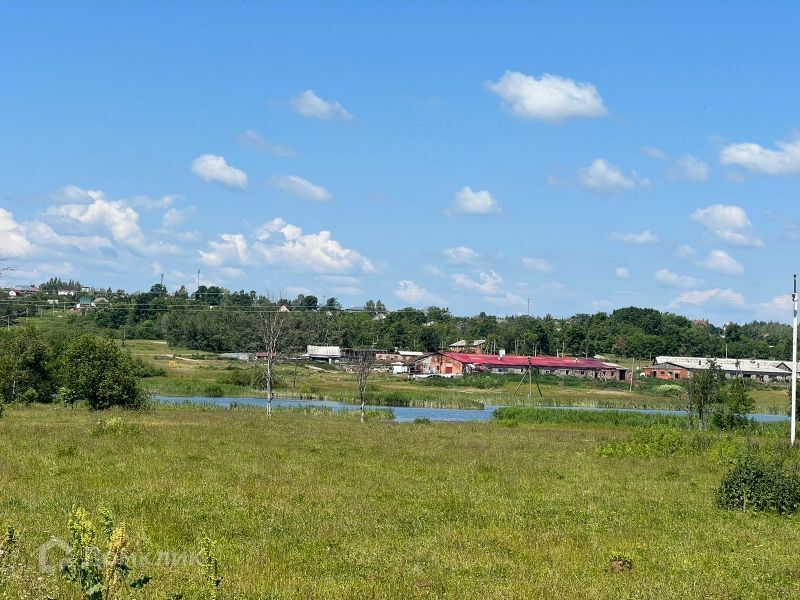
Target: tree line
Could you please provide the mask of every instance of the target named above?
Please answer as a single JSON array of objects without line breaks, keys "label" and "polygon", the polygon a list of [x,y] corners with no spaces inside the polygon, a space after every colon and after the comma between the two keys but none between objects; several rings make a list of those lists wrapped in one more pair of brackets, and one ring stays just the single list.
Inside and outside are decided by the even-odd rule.
[{"label": "tree line", "polygon": [[[576,356],[606,354],[647,360],[657,355],[726,356],[734,358],[788,359],[791,353],[791,327],[783,324],[759,321],[742,324],[731,323],[721,326],[654,309],[631,307],[618,309],[610,313],[578,314],[565,318],[551,316],[516,316],[500,317],[483,313],[473,316],[456,316],[447,308],[432,306],[425,309],[407,308],[389,312],[381,301],[370,300],[360,307],[345,309],[335,297],[322,302],[314,295],[299,295],[295,298],[270,299],[253,291],[231,291],[215,286],[202,286],[191,295],[184,287],[171,294],[162,284],[155,284],[146,292],[130,294],[121,290],[101,292],[108,303],[83,316],[72,315],[72,319],[126,338],[165,339],[172,344],[207,351],[261,351],[258,312],[284,306],[291,311],[291,327],[285,341],[286,351],[303,351],[307,344],[328,344],[354,348],[402,349],[424,351],[444,350],[456,340],[485,339],[484,351],[497,352],[501,348],[516,354],[564,354]],[[15,320],[25,309],[30,316],[55,309],[36,297],[0,302],[0,315],[15,311]]]}]

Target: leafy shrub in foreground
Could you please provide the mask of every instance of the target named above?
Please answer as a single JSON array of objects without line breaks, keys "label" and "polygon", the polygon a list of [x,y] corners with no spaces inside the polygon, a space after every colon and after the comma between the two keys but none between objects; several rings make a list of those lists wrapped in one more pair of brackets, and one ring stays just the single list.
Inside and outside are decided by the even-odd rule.
[{"label": "leafy shrub in foreground", "polygon": [[796,512],[800,506],[800,475],[795,467],[789,468],[777,457],[770,460],[757,456],[751,452],[742,457],[723,479],[716,493],[716,502],[719,507],[734,510],[774,511],[780,514],[790,514]]}]

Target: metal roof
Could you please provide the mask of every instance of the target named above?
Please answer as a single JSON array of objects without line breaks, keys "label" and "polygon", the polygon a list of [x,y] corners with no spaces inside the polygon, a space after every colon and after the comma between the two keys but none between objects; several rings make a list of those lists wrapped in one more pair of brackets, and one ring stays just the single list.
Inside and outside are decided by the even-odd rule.
[{"label": "metal roof", "polygon": [[605,363],[599,360],[591,358],[556,357],[540,355],[535,357],[526,356],[478,354],[469,353],[443,352],[443,356],[467,365],[481,366],[494,368],[499,367],[507,367],[518,368],[530,365],[537,368],[566,369],[586,369],[591,370],[614,369],[619,367]]},{"label": "metal roof", "polygon": [[710,358],[670,356],[656,356],[655,365],[670,364],[688,370],[704,370],[709,368],[709,364],[712,359],[725,372],[736,372],[741,371],[751,373],[758,373],[774,375],[785,375],[791,372],[791,361],[780,361],[756,359]]}]

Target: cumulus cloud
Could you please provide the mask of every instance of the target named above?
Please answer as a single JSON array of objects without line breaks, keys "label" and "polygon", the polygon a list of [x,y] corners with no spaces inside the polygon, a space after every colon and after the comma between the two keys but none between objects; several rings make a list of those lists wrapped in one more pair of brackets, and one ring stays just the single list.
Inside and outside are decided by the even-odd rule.
[{"label": "cumulus cloud", "polygon": [[263,137],[255,131],[248,129],[238,135],[237,139],[240,145],[246,148],[257,150],[264,153],[279,157],[292,158],[296,156],[295,150],[288,146],[275,143]]},{"label": "cumulus cloud", "polygon": [[23,257],[28,254],[33,250],[33,246],[27,237],[24,228],[14,218],[13,214],[6,209],[0,208],[0,258],[16,258]]},{"label": "cumulus cloud", "polygon": [[689,276],[676,274],[668,269],[662,268],[657,271],[654,276],[658,282],[671,287],[687,288],[696,286],[700,283],[699,279]]},{"label": "cumulus cloud", "polygon": [[690,154],[687,154],[676,159],[675,164],[670,173],[671,178],[677,180],[683,180],[700,183],[708,180],[709,174],[709,168],[706,163]]},{"label": "cumulus cloud", "polygon": [[94,201],[87,204],[81,203],[52,206],[46,211],[48,215],[70,220],[88,226],[100,227],[108,230],[113,240],[121,245],[141,251],[146,249],[145,237],[139,225],[139,213],[123,201],[109,201],[101,191],[88,191]]},{"label": "cumulus cloud", "polygon": [[696,253],[695,249],[691,246],[687,244],[680,244],[675,250],[674,255],[678,258],[688,258],[692,256]]},{"label": "cumulus cloud", "polygon": [[165,228],[170,229],[184,223],[195,211],[195,207],[188,207],[184,209],[173,208],[168,209],[164,214],[162,218],[162,226]]},{"label": "cumulus cloud", "polygon": [[286,175],[284,176],[274,176],[270,178],[270,184],[275,187],[285,192],[298,198],[321,202],[326,202],[332,199],[332,194],[322,186],[316,185],[305,179],[295,175]]},{"label": "cumulus cloud", "polygon": [[628,269],[624,267],[617,267],[614,272],[615,276],[619,279],[629,279],[630,277],[630,273]]},{"label": "cumulus cloud", "polygon": [[772,318],[781,318],[786,322],[793,316],[793,303],[791,294],[783,294],[774,297],[770,302],[756,303],[753,305],[757,312]]},{"label": "cumulus cloud", "polygon": [[432,293],[412,280],[401,280],[397,282],[397,287],[394,291],[395,296],[410,305],[421,306],[441,304],[445,302],[436,295]]},{"label": "cumulus cloud", "polygon": [[337,119],[345,121],[349,121],[353,120],[353,115],[346,110],[338,101],[327,101],[315,94],[314,90],[308,89],[293,97],[290,101],[290,105],[293,111],[307,118],[314,118],[324,120],[332,120]]},{"label": "cumulus cloud", "polygon": [[475,262],[480,256],[480,254],[470,247],[464,246],[459,246],[446,249],[442,252],[448,261],[454,264],[470,264]]},{"label": "cumulus cloud", "polygon": [[656,243],[660,240],[653,232],[648,229],[638,233],[627,233],[613,232],[610,237],[611,241],[614,241],[631,244],[642,245]]},{"label": "cumulus cloud", "polygon": [[741,167],[751,172],[768,175],[788,175],[800,173],[800,133],[789,142],[779,141],[775,144],[777,149],[770,149],[755,143],[739,143],[727,145],[721,150],[720,159],[723,165]]},{"label": "cumulus cloud", "polygon": [[500,212],[499,204],[487,190],[474,191],[468,186],[466,186],[455,194],[453,205],[447,210],[448,214],[491,214]]},{"label": "cumulus cloud", "polygon": [[608,112],[595,86],[589,83],[577,82],[571,79],[545,73],[540,78],[513,71],[506,71],[497,82],[488,81],[485,85],[486,89],[500,97],[505,107],[518,117],[556,123],[572,118],[605,116]]},{"label": "cumulus cloud", "polygon": [[192,163],[191,168],[192,172],[205,182],[219,182],[231,188],[244,189],[247,185],[248,179],[245,172],[232,166],[228,165],[224,157],[211,154],[203,154],[195,159]]},{"label": "cumulus cloud", "polygon": [[744,209],[738,206],[730,205],[715,204],[707,207],[695,210],[691,215],[692,219],[704,225],[709,232],[724,241],[736,246],[759,247],[763,246],[763,241],[750,232],[751,224]]},{"label": "cumulus cloud", "polygon": [[539,258],[527,257],[523,257],[522,260],[523,265],[528,268],[543,273],[549,273],[553,272],[554,268],[547,260]]},{"label": "cumulus cloud", "polygon": [[634,170],[628,177],[616,167],[610,164],[603,159],[599,158],[594,160],[590,166],[581,168],[578,173],[579,184],[584,188],[595,193],[606,194],[611,194],[649,186],[649,180],[645,178],[639,178]]},{"label": "cumulus cloud", "polygon": [[490,269],[486,271],[478,271],[476,280],[464,274],[459,273],[451,275],[451,279],[458,287],[484,295],[495,295],[501,292],[500,287],[503,281],[500,275]]},{"label": "cumulus cloud", "polygon": [[249,261],[248,245],[245,236],[241,234],[236,234],[224,233],[219,236],[219,240],[208,241],[209,251],[199,251],[200,256],[203,263],[211,266],[220,267],[225,266],[232,262],[241,264],[245,264]]},{"label": "cumulus cloud", "polygon": [[63,235],[58,233],[48,224],[37,221],[24,224],[29,239],[35,243],[39,248],[68,247],[72,247],[86,251],[97,250],[104,248],[110,248],[114,245],[108,238],[97,235]]},{"label": "cumulus cloud", "polygon": [[744,267],[726,252],[722,250],[712,250],[707,258],[699,264],[704,268],[724,274],[735,275],[742,275],[744,272]]},{"label": "cumulus cloud", "polygon": [[743,307],[745,303],[744,297],[739,293],[729,288],[715,288],[703,290],[692,290],[684,292],[674,299],[672,303],[674,305],[686,304],[693,305],[703,305],[711,302],[736,307]]},{"label": "cumulus cloud", "polygon": [[284,266],[293,270],[320,273],[372,272],[376,269],[372,262],[357,251],[345,248],[341,243],[333,239],[330,231],[323,230],[317,233],[304,234],[301,228],[287,223],[282,219],[276,218],[259,228],[256,233],[257,242],[252,246],[268,264]]}]

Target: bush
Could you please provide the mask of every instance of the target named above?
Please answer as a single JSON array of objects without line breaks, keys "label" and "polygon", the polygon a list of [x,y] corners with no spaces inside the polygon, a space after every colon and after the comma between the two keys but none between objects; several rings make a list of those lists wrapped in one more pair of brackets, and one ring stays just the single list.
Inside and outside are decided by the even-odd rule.
[{"label": "bush", "polygon": [[161,366],[155,365],[145,361],[138,357],[131,357],[131,366],[136,376],[140,378],[146,378],[160,376],[167,376],[167,370]]},{"label": "bush", "polygon": [[800,477],[795,467],[787,468],[779,458],[765,459],[750,452],[738,460],[736,464],[723,479],[716,493],[716,502],[719,507],[734,510],[774,511],[780,514],[790,514],[796,512],[800,506]]},{"label": "bush", "polygon": [[224,397],[225,393],[223,389],[220,385],[216,384],[210,384],[205,387],[204,391],[204,395],[208,397],[213,397],[217,398],[220,397]]},{"label": "bush", "polygon": [[78,400],[85,401],[92,410],[106,409],[115,406],[136,409],[146,407],[147,397],[140,385],[130,356],[122,351],[112,340],[91,334],[83,334],[71,342],[61,357],[61,375],[63,386],[62,395],[73,403]]}]

